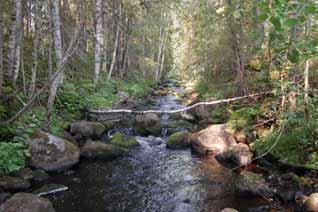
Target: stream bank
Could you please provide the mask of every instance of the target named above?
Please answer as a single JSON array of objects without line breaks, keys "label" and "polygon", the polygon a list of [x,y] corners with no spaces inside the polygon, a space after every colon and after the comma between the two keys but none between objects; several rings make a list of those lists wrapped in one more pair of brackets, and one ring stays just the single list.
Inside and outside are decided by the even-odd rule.
[{"label": "stream bank", "polygon": [[[225,208],[234,208],[240,211],[286,211],[287,209],[282,207],[282,203],[293,201],[294,193],[286,188],[286,193],[280,196],[288,197],[285,202],[276,198],[272,202],[272,196],[266,197],[259,195],[258,191],[278,194],[275,190],[275,184],[282,184],[276,180],[283,180],[286,186],[293,180],[292,174],[281,176],[277,173],[273,174],[255,167],[250,167],[253,172],[264,174],[266,179],[250,172],[234,172],[222,165],[212,156],[201,156],[187,149],[175,150],[167,149],[166,144],[169,135],[184,130],[188,130],[196,132],[204,128],[188,121],[182,121],[180,116],[169,116],[165,114],[160,118],[160,131],[147,128],[147,132],[138,132],[135,124],[131,125],[133,119],[129,116],[123,121],[122,117],[111,124],[111,129],[102,135],[97,131],[85,131],[80,125],[78,132],[91,134],[90,136],[103,137],[99,143],[107,143],[119,132],[128,137],[134,137],[139,144],[121,156],[109,161],[81,158],[80,162],[67,171],[59,173],[51,173],[49,177],[40,182],[32,182],[32,188],[26,191],[38,193],[43,185],[60,185],[51,191],[60,191],[53,194],[45,194],[44,197],[50,199],[56,211],[61,212],[65,211],[76,212],[90,211],[94,212],[115,211],[183,211],[189,212],[196,211],[218,212]],[[181,97],[186,96],[186,91],[182,88],[170,83],[158,89],[146,105],[140,105],[140,109],[160,109],[167,110],[184,108]],[[239,187],[240,191],[251,192],[251,188],[263,183],[267,186],[252,190],[255,194],[245,196],[237,195],[236,186],[240,175],[243,180]],[[107,117],[94,117],[102,119],[97,121],[106,123],[110,122]],[[147,122],[140,120],[138,123],[147,127]],[[86,137],[78,138],[86,143]],[[149,102],[153,102],[151,107],[149,108]],[[157,117],[151,119],[157,121]]]}]

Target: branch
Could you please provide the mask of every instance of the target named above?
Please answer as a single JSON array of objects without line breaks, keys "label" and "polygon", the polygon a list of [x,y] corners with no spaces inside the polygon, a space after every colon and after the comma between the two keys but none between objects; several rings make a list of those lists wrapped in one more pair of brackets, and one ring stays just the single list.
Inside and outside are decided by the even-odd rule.
[{"label": "branch", "polygon": [[74,53],[77,48],[79,35],[80,30],[77,29],[74,37],[71,41],[67,51],[63,59],[61,64],[58,68],[57,70],[47,82],[38,90],[36,94],[34,94],[24,106],[23,108],[19,110],[16,114],[7,120],[2,122],[0,122],[0,126],[5,126],[10,124],[14,122],[20,118],[22,114],[29,110],[33,103],[53,82],[60,74],[64,72],[65,68],[65,67],[69,61],[70,57],[73,56]]},{"label": "branch", "polygon": [[263,93],[259,93],[245,96],[231,98],[227,99],[219,100],[208,102],[200,102],[188,107],[182,108],[183,109],[172,110],[166,111],[168,110],[157,110],[137,111],[124,109],[112,110],[100,110],[88,109],[88,112],[94,114],[103,114],[120,113],[139,114],[146,114],[150,113],[163,114],[171,114],[184,112],[197,107],[200,106],[204,105],[207,106],[220,104],[224,103],[228,103],[232,102],[249,98],[261,96],[265,95],[272,94],[272,92],[261,92]]}]

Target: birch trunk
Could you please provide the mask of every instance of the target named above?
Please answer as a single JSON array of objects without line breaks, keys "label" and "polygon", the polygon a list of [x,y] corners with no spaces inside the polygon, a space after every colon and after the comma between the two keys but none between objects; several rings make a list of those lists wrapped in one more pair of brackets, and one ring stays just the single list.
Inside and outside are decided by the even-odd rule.
[{"label": "birch trunk", "polygon": [[16,40],[15,45],[16,43],[15,50],[15,57],[14,62],[12,68],[12,82],[14,89],[16,86],[16,84],[20,68],[21,54],[21,48],[23,35],[22,18],[22,2],[21,0],[17,0],[15,1],[16,9]]},{"label": "birch trunk", "polygon": [[34,5],[34,26],[35,34],[33,42],[33,46],[32,57],[33,62],[31,72],[31,84],[29,90],[29,96],[32,96],[34,93],[36,85],[37,74],[38,58],[38,52],[40,35],[39,30],[39,14],[37,13],[41,12],[39,10],[39,3],[35,2]]},{"label": "birch trunk", "polygon": [[[308,58],[305,62],[304,76],[305,84],[304,89],[304,93],[305,111],[305,116],[308,122],[309,116],[309,112],[308,108],[309,104],[309,70],[310,62]],[[307,38],[310,34],[311,21],[309,19],[306,24],[306,36]]]},{"label": "birch trunk", "polygon": [[162,52],[164,44],[164,33],[165,35],[163,27],[160,27],[159,45],[158,49],[157,64],[156,75],[155,79],[158,83],[160,76],[161,62]]},{"label": "birch trunk", "polygon": [[102,0],[96,0],[95,11],[96,26],[95,43],[95,56],[94,75],[94,86],[96,87],[98,83],[100,75],[101,63],[101,44],[103,41],[103,37],[102,39],[103,33],[102,35],[103,30],[102,13]]},{"label": "birch trunk", "polygon": [[[120,35],[119,18],[118,19],[118,20],[116,28],[116,35],[114,48],[113,52],[112,61],[109,72],[107,80],[108,81],[110,80],[114,70],[117,60],[117,56],[119,44]],[[121,17],[121,3],[119,6],[119,17]]]},{"label": "birch trunk", "polygon": [[[54,36],[54,40],[56,61],[57,67],[60,67],[62,63],[62,59],[63,55],[62,50],[61,26],[60,15],[59,0],[53,0],[52,5],[53,6],[52,11],[53,26]],[[49,95],[48,99],[46,117],[46,121],[45,126],[47,130],[50,130],[51,117],[53,109],[54,103],[56,97],[57,91],[62,79],[63,74],[62,72],[58,74],[58,75],[53,81],[50,87]]]},{"label": "birch trunk", "polygon": [[3,14],[3,10],[1,6],[0,11],[0,97],[2,96],[3,92],[4,75],[3,60],[3,31],[4,25],[3,16],[4,18]]}]

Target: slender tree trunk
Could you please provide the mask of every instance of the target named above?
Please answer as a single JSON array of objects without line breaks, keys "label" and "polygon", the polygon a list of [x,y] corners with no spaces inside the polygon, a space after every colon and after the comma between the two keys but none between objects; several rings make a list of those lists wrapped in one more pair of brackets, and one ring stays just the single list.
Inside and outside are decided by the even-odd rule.
[{"label": "slender tree trunk", "polygon": [[164,31],[163,27],[160,27],[159,43],[157,59],[157,64],[156,75],[155,80],[158,82],[160,80],[160,76],[161,64],[163,49],[164,47],[165,37],[164,39],[165,35],[165,29]]},{"label": "slender tree trunk", "polygon": [[[57,67],[61,67],[63,55],[62,50],[62,45],[61,30],[60,11],[59,4],[59,0],[53,0],[52,9],[52,14],[54,33],[54,39],[55,51],[56,61]],[[63,73],[60,73],[53,81],[50,87],[49,95],[48,100],[47,106],[46,119],[45,128],[50,131],[51,117],[53,110],[54,102],[56,97],[57,91],[62,79]]]},{"label": "slender tree trunk", "polygon": [[95,52],[94,79],[94,86],[96,87],[98,83],[100,75],[101,63],[101,45],[103,41],[103,36],[102,32],[103,32],[102,5],[102,0],[96,0],[95,11],[96,30],[95,39]]},{"label": "slender tree trunk", "polygon": [[16,88],[16,84],[20,68],[21,62],[21,52],[23,35],[22,18],[22,2],[21,0],[17,0],[15,1],[16,7],[16,37],[15,58],[14,63],[12,69],[12,83],[14,88]]},{"label": "slender tree trunk", "polygon": [[29,90],[29,96],[32,96],[34,93],[36,86],[37,73],[38,59],[38,52],[40,36],[39,30],[39,8],[41,8],[36,1],[34,4],[34,12],[35,10],[34,17],[34,27],[35,33],[33,41],[33,46],[32,57],[33,61],[31,73],[31,84]]},{"label": "slender tree trunk", "polygon": [[[115,43],[113,52],[112,61],[109,72],[107,80],[108,81],[110,80],[114,70],[115,66],[117,62],[117,56],[119,44],[120,34],[119,18],[118,17],[118,20],[116,28],[116,32]],[[119,16],[120,18],[121,14],[121,5],[120,3],[119,10]]]},{"label": "slender tree trunk", "polygon": [[3,93],[4,79],[4,75],[3,58],[3,41],[4,43],[3,34],[4,23],[3,18],[3,9],[4,8],[0,7],[0,97],[1,97]]},{"label": "slender tree trunk", "polygon": [[[309,102],[309,86],[310,88],[309,81],[309,70],[310,62],[308,58],[305,62],[304,76],[305,84],[304,89],[304,93],[305,111],[305,116],[308,122],[309,118],[309,108],[308,110]],[[310,33],[311,23],[310,19],[306,24],[306,37],[309,37]]]}]

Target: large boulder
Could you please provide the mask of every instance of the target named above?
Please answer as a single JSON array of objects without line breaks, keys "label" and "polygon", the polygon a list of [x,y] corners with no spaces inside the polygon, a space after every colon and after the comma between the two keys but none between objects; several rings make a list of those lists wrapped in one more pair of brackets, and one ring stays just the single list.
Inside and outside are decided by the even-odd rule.
[{"label": "large boulder", "polygon": [[250,150],[248,145],[241,143],[238,144],[230,147],[228,151],[216,155],[216,158],[219,162],[227,164],[234,166],[245,166],[251,163],[253,157],[253,153]]},{"label": "large boulder", "polygon": [[55,212],[51,202],[47,199],[31,194],[27,193],[16,193],[12,198],[8,199],[5,203],[0,206],[0,211],[3,212]]},{"label": "large boulder", "polygon": [[74,144],[66,140],[50,134],[41,131],[37,131],[33,134],[33,138],[30,141],[29,145],[31,154],[30,163],[33,167],[47,171],[58,171],[66,169],[70,167],[79,162],[80,151],[78,147]]},{"label": "large boulder", "polygon": [[135,138],[133,137],[126,137],[124,134],[120,133],[116,133],[111,139],[109,142],[109,144],[110,144],[124,148],[128,149],[132,147],[139,146],[139,144]]},{"label": "large boulder", "polygon": [[114,159],[123,155],[126,153],[126,149],[111,144],[107,144],[100,142],[87,142],[81,149],[81,156],[92,159],[100,159],[109,160]]},{"label": "large boulder", "polygon": [[249,197],[260,197],[264,196],[271,197],[274,195],[274,191],[270,189],[263,176],[260,174],[252,173],[254,172],[245,171],[240,174],[236,180],[234,188],[235,188],[235,192],[238,196]]},{"label": "large boulder", "polygon": [[84,140],[91,139],[100,139],[107,129],[106,128],[104,125],[98,122],[80,121],[79,122],[75,122],[70,125],[70,131],[71,135],[75,136],[80,139]]},{"label": "large boulder", "polygon": [[212,125],[209,127],[199,132],[195,133],[191,135],[191,144],[194,150],[199,153],[203,155],[210,154],[217,154],[225,152],[230,149],[231,146],[236,145],[236,142],[234,138],[229,131],[226,125],[224,124],[220,124],[222,125]]},{"label": "large boulder", "polygon": [[166,147],[170,149],[181,149],[190,147],[190,134],[188,132],[184,131],[180,132],[175,133],[168,137],[166,144]]},{"label": "large boulder", "polygon": [[162,125],[160,117],[157,114],[149,113],[148,114],[138,115],[136,117],[135,129],[137,133],[138,134],[146,136],[147,135],[160,136],[161,134],[162,129]]},{"label": "large boulder", "polygon": [[0,189],[3,190],[24,190],[28,189],[31,185],[29,181],[27,179],[23,179],[23,178],[9,176],[3,175],[4,176],[0,176]]}]

